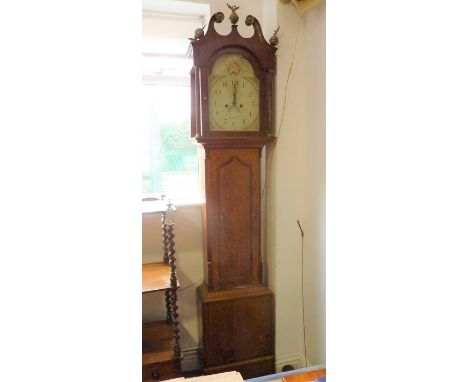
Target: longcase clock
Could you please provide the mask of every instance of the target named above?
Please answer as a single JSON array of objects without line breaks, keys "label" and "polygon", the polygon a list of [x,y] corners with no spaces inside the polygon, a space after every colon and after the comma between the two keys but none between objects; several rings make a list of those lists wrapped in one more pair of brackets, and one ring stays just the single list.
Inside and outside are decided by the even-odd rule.
[{"label": "longcase clock", "polygon": [[240,371],[244,378],[248,378],[273,373],[275,361],[274,350],[274,317],[272,292],[262,283],[261,226],[261,153],[264,146],[275,140],[273,133],[274,98],[273,91],[276,63],[276,34],[268,43],[264,37],[258,20],[249,14],[244,22],[255,30],[251,38],[243,38],[237,31],[237,6],[229,6],[230,10],[231,32],[227,35],[221,35],[216,32],[214,24],[224,21],[224,13],[218,12],[211,17],[206,34],[198,28],[192,41],[194,65],[191,72],[192,100],[192,136],[204,149],[204,183],[206,203],[203,209],[205,251],[204,256],[204,282],[198,289],[200,331],[202,346],[202,361],[205,374],[233,370]]}]

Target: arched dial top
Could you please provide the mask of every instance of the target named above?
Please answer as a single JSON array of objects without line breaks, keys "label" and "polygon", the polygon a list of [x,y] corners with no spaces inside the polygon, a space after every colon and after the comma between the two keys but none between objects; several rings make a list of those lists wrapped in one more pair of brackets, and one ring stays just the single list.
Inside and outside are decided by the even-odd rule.
[{"label": "arched dial top", "polygon": [[211,72],[208,78],[209,100],[209,127],[210,131],[259,131],[259,81],[250,62],[244,58],[241,54],[226,54],[219,57],[214,64]]}]

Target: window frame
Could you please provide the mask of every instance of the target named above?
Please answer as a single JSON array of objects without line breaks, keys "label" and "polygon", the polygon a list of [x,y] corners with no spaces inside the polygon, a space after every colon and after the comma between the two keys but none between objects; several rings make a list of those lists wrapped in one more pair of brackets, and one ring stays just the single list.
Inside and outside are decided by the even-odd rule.
[{"label": "window frame", "polygon": [[[210,17],[210,5],[196,2],[176,2],[165,0],[159,0],[155,2],[151,0],[143,0],[142,16],[147,17],[156,18],[161,17],[165,19],[172,18],[176,21],[188,20],[189,19],[196,20],[200,23],[200,27],[206,24]],[[178,86],[191,87],[189,70],[185,75],[175,75],[146,73],[142,72],[142,85],[156,86],[160,85],[171,86]],[[201,155],[201,152],[197,145],[198,159],[198,197],[184,199],[178,197],[170,200],[178,206],[196,206],[204,203]],[[142,54],[142,58],[162,57],[180,59],[192,59],[191,46],[187,40],[187,50],[185,54],[165,53],[151,51],[147,50],[143,47]],[[150,212],[152,205],[158,204],[153,199],[158,194],[152,193],[142,193],[142,197],[145,211]],[[185,38],[191,36],[183,36]]]}]

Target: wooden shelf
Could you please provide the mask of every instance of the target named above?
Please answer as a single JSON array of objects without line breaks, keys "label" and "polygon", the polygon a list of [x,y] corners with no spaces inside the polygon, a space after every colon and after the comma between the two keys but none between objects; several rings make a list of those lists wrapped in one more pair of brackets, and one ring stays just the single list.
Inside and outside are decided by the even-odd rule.
[{"label": "wooden shelf", "polygon": [[174,360],[174,352],[173,350],[174,346],[173,329],[172,324],[165,321],[159,321],[143,324],[143,366],[170,361]]},{"label": "wooden shelf", "polygon": [[[171,287],[170,278],[171,280],[171,271],[170,266],[166,263],[160,262],[162,263],[155,263],[143,264],[142,269],[142,292],[145,293],[164,290],[170,289]],[[177,287],[181,286],[177,280]]]},{"label": "wooden shelf", "polygon": [[146,213],[163,213],[161,219],[162,237],[164,245],[164,261],[142,264],[142,294],[161,291],[161,297],[165,297],[166,309],[166,320],[148,323],[144,323],[142,329],[142,381],[161,381],[174,378],[180,375],[181,369],[180,365],[181,357],[178,322],[177,290],[180,286],[176,272],[174,242],[174,222],[166,220],[165,212],[176,210],[173,206],[168,204],[165,209],[148,209]]}]

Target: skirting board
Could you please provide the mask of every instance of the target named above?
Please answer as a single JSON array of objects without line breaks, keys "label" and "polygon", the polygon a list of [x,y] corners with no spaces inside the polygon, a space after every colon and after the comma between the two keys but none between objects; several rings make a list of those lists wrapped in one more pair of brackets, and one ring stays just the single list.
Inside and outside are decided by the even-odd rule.
[{"label": "skirting board", "polygon": [[290,365],[294,367],[294,369],[298,369],[303,367],[306,366],[305,360],[303,354],[291,354],[289,355],[288,355],[276,358],[276,372],[281,372],[283,367],[287,365]]},{"label": "skirting board", "polygon": [[193,348],[189,348],[181,349],[182,357],[183,357],[181,363],[181,368],[183,372],[193,371],[197,370],[201,370],[202,366],[199,359],[199,348],[197,347],[191,347]]},{"label": "skirting board", "polygon": [[[183,358],[181,364],[182,371],[186,372],[191,371],[200,370],[202,366],[199,359],[199,347],[188,348],[182,349],[182,354]],[[276,372],[281,372],[283,367],[287,365],[290,365],[297,369],[304,367],[315,367],[308,362],[305,364],[304,354],[292,354],[290,355],[284,356],[277,358],[275,362]],[[323,368],[325,366],[320,365],[316,365],[317,369]]]}]

